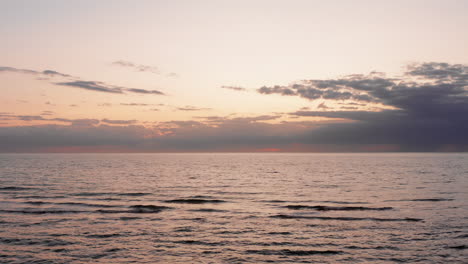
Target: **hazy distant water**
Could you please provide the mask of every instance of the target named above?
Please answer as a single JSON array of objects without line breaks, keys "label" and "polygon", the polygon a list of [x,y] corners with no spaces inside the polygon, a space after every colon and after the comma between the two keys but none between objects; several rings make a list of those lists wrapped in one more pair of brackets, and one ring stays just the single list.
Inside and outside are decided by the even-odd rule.
[{"label": "hazy distant water", "polygon": [[66,154],[0,154],[0,263],[367,263],[468,263],[468,154]]}]

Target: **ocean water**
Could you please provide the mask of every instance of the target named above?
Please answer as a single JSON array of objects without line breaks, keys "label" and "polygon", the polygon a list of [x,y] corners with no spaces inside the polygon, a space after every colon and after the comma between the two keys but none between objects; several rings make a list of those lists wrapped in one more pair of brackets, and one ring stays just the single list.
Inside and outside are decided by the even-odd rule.
[{"label": "ocean water", "polygon": [[286,154],[0,154],[0,263],[468,263],[468,154]]}]

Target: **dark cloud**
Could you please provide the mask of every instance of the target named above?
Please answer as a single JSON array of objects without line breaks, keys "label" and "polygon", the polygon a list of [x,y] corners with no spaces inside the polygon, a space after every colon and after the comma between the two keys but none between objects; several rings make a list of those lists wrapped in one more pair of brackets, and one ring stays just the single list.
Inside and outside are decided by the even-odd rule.
[{"label": "dark cloud", "polygon": [[60,73],[56,71],[50,70],[45,70],[41,73],[43,74],[53,76],[68,77],[73,77],[67,74]]},{"label": "dark cloud", "polygon": [[156,90],[150,90],[140,89],[132,88],[128,88],[124,90],[126,90],[126,91],[135,93],[146,94],[151,94],[164,95],[164,93],[160,91]]},{"label": "dark cloud", "polygon": [[317,106],[317,109],[322,109],[327,110],[325,109],[330,109],[330,107],[329,107],[323,102],[321,103]]},{"label": "dark cloud", "polygon": [[[440,150],[443,146],[451,145],[453,149],[467,151],[468,147],[468,115],[468,68],[463,65],[452,65],[444,63],[425,63],[416,65],[411,65],[403,77],[398,79],[383,79],[379,77],[359,75],[354,75],[348,78],[332,80],[310,80],[305,82],[313,86],[312,89],[349,89],[350,94],[356,91],[366,91],[366,96],[390,109],[384,109],[379,111],[369,110],[331,111],[298,111],[290,114],[294,116],[309,116],[348,119],[357,122],[328,125],[311,132],[302,140],[310,144],[324,143],[329,144],[395,144],[400,146],[401,150],[410,151],[431,151]],[[418,81],[412,80],[415,76],[423,78]],[[363,105],[359,104],[346,103],[350,105]]]},{"label": "dark cloud", "polygon": [[37,75],[42,73],[37,71],[26,69],[20,69],[12,67],[8,67],[0,66],[0,72],[11,72],[25,74],[30,74]]},{"label": "dark cloud", "polygon": [[107,124],[111,124],[124,125],[134,124],[138,121],[134,120],[113,120],[107,119],[103,119],[100,121]]},{"label": "dark cloud", "polygon": [[17,115],[19,116],[15,116],[18,120],[27,121],[37,121],[48,120],[39,115]]},{"label": "dark cloud", "polygon": [[61,73],[56,71],[50,70],[38,71],[27,69],[20,69],[12,67],[1,67],[0,65],[0,72],[11,72],[24,74],[41,75],[50,76],[69,77],[73,77],[73,76],[66,74]]},{"label": "dark cloud", "polygon": [[54,83],[57,85],[74,87],[89,90],[102,92],[111,93],[121,94],[125,92],[129,92],[143,94],[152,94],[163,95],[165,94],[161,92],[156,90],[150,90],[131,88],[127,88],[109,85],[106,84],[101,82],[87,81],[74,81],[70,82],[64,82]]},{"label": "dark cloud", "polygon": [[[43,76],[54,77],[58,77],[62,79],[67,79],[67,81],[55,82],[51,83],[56,85],[72,87],[79,88],[91,91],[105,92],[108,93],[122,94],[128,92],[132,93],[145,94],[149,94],[164,95],[164,93],[160,91],[156,90],[150,90],[135,88],[129,88],[106,84],[102,82],[92,81],[84,81],[77,77],[51,70],[38,71],[26,69],[21,69],[10,67],[0,67],[0,72],[11,72],[25,74],[29,74]],[[42,80],[48,80],[48,78],[39,78]]]},{"label": "dark cloud", "polygon": [[[278,116],[259,116],[257,117],[239,117],[231,119],[226,117],[219,117],[219,122],[214,126],[204,122],[196,121],[173,121],[160,123],[153,127],[146,127],[129,124],[123,124],[119,126],[108,126],[102,119],[100,125],[96,119],[81,120],[81,125],[77,120],[69,125],[41,125],[21,127],[0,127],[0,151],[40,151],[45,149],[83,146],[96,148],[109,145],[125,147],[127,150],[160,152],[167,151],[217,151],[234,150],[239,151],[254,150],[258,147],[265,148],[280,144],[291,142],[298,133],[305,130],[304,123],[293,123],[269,124],[261,121],[274,120]],[[118,120],[105,120],[114,122]]]},{"label": "dark cloud", "polygon": [[90,81],[73,81],[71,82],[64,82],[54,83],[57,85],[74,87],[89,90],[102,92],[113,93],[123,93],[123,92],[122,88],[109,86],[104,84],[105,83]]},{"label": "dark cloud", "polygon": [[[260,88],[261,93],[325,100],[329,106],[339,103],[344,107],[359,107],[359,109],[346,109],[346,111],[332,111],[323,107],[315,111],[305,108],[286,115],[293,117],[323,117],[325,121],[282,122],[282,114],[247,117],[229,116],[199,116],[191,120],[154,123],[147,127],[137,126],[122,119],[120,124],[91,119],[85,120],[47,119],[42,116],[17,116],[7,113],[2,116],[5,120],[18,119],[31,122],[43,123],[49,120],[62,121],[65,125],[50,125],[0,128],[0,151],[22,151],[52,147],[81,146],[98,147],[108,145],[120,146],[133,151],[248,151],[267,148],[295,151],[437,151],[445,150],[458,151],[468,151],[468,82],[466,66],[440,63],[425,63],[411,66],[400,78],[388,78],[383,74],[375,72],[367,75],[352,75],[341,78],[326,80],[305,80],[292,85]],[[200,108],[188,106],[189,112]],[[380,109],[370,108],[377,105]]]},{"label": "dark cloud", "polygon": [[436,63],[431,63],[413,64],[408,67],[407,75],[415,76],[430,79],[435,79],[441,81],[453,81],[451,80],[468,81],[468,66],[460,64],[453,64],[453,65],[446,63]]},{"label": "dark cloud", "polygon": [[221,88],[232,90],[237,91],[247,91],[247,89],[242,87],[236,86],[221,86]]}]

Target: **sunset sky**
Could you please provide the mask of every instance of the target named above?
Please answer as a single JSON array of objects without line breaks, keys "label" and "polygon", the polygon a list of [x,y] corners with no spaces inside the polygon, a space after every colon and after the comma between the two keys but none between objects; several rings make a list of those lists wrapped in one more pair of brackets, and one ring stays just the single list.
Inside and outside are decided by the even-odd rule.
[{"label": "sunset sky", "polygon": [[283,151],[287,152],[374,151],[468,151],[468,1],[247,1],[46,1],[0,0],[0,92],[0,152],[234,152]]}]

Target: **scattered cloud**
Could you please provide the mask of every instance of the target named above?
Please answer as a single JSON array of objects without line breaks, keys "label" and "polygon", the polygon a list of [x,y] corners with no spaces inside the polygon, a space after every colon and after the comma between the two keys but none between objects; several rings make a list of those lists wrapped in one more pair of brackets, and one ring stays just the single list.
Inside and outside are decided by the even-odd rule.
[{"label": "scattered cloud", "polygon": [[141,72],[148,72],[156,74],[161,74],[160,70],[157,67],[153,66],[144,65],[140,64],[136,64],[132,62],[123,60],[118,60],[120,61],[116,61],[112,62],[112,65],[120,66],[121,67],[130,68],[136,71]]},{"label": "scattered cloud", "polygon": [[236,86],[221,86],[221,88],[232,90],[237,91],[247,91],[247,89],[242,87]]},{"label": "scattered cloud", "polygon": [[56,113],[52,111],[43,111],[41,114],[41,116],[45,116],[43,115],[48,116],[53,115]]},{"label": "scattered cloud", "polygon": [[70,77],[74,77],[73,76],[66,74],[61,73],[56,71],[50,70],[39,71],[27,69],[22,69],[11,67],[4,67],[0,66],[0,72],[9,72],[25,74],[39,75],[48,76]]},{"label": "scattered cloud", "polygon": [[[150,90],[135,88],[129,88],[106,84],[102,82],[92,81],[86,81],[82,80],[78,77],[66,74],[51,70],[38,71],[26,69],[21,69],[10,67],[4,67],[0,66],[0,72],[9,72],[25,74],[29,74],[41,76],[52,77],[58,77],[62,79],[66,79],[66,81],[55,82],[51,82],[52,84],[61,86],[65,86],[83,89],[91,91],[104,92],[108,93],[121,94],[128,93],[126,92],[141,94],[149,94],[164,95],[164,93],[158,90]],[[48,78],[42,78],[42,80],[48,80]]]},{"label": "scattered cloud", "polygon": [[57,85],[74,87],[89,90],[102,92],[111,93],[121,94],[125,92],[137,93],[142,94],[150,94],[165,95],[161,91],[153,90],[138,89],[134,88],[128,88],[110,85],[106,84],[102,82],[86,81],[73,81],[71,82],[64,82],[54,83]]},{"label": "scattered cloud", "polygon": [[158,75],[161,75],[172,78],[177,78],[180,76],[176,73],[172,72],[167,73],[163,73],[158,67],[134,63],[134,62],[123,60],[119,60],[111,63],[112,65],[130,69],[137,72],[146,72]]},{"label": "scattered cloud", "polygon": [[168,77],[174,78],[178,78],[180,76],[176,73],[172,72],[165,75]]},{"label": "scattered cloud", "polygon": [[124,90],[126,90],[126,91],[135,93],[146,94],[151,94],[164,95],[164,93],[160,91],[156,90],[150,90],[140,89],[132,88],[128,88]]},{"label": "scattered cloud", "polygon": [[64,82],[54,83],[57,85],[74,87],[89,90],[102,92],[115,93],[123,93],[123,89],[119,87],[115,87],[109,86],[101,82],[87,81],[73,81],[71,82]]},{"label": "scattered cloud", "polygon": [[317,106],[317,109],[321,109],[326,110],[331,108],[329,107],[323,102],[321,103]]},{"label": "scattered cloud", "polygon": [[186,106],[184,107],[177,107],[176,109],[180,111],[203,111],[212,110],[212,108],[203,108],[192,106]]},{"label": "scattered cloud", "polygon": [[42,74],[52,76],[68,77],[73,77],[67,74],[60,73],[56,71],[50,70],[46,70],[42,71]]},{"label": "scattered cloud", "polygon": [[148,106],[153,104],[139,103],[120,103],[120,105],[127,106]]}]

